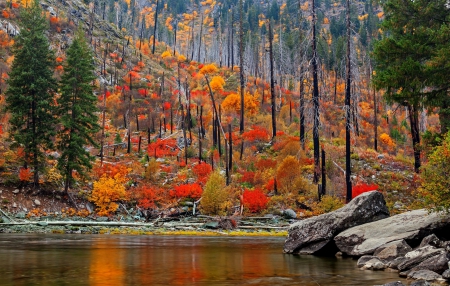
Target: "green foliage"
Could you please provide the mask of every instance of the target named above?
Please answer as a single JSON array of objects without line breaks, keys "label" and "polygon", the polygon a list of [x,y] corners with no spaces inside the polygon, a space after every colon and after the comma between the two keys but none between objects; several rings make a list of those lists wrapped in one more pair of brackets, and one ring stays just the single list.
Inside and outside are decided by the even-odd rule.
[{"label": "green foliage", "polygon": [[419,190],[420,195],[424,200],[425,205],[430,209],[435,211],[439,211],[443,210],[450,213],[450,176],[448,175],[450,172],[450,133],[447,134],[441,146],[435,147],[429,157],[429,161],[422,168],[422,172],[421,176],[422,180],[422,184]]},{"label": "green foliage", "polygon": [[55,61],[54,53],[50,49],[49,42],[45,34],[47,27],[47,21],[38,1],[34,0],[29,8],[22,9],[19,25],[21,33],[16,37],[13,52],[14,58],[7,82],[9,86],[6,92],[6,110],[11,113],[10,123],[11,127],[10,134],[17,143],[24,147],[24,157],[25,163],[30,162],[34,170],[34,184],[36,188],[39,183],[39,172],[44,171],[44,152],[52,147],[52,138],[55,134],[55,127],[56,119],[54,115],[54,96],[56,89],[56,82],[53,76],[53,69]]},{"label": "green foliage", "polygon": [[206,214],[217,215],[222,215],[226,213],[227,202],[228,198],[228,194],[226,188],[225,189],[226,183],[225,178],[221,175],[219,171],[214,171],[210,176],[204,188],[202,196],[201,207],[202,212]]},{"label": "green foliage", "polygon": [[61,121],[60,140],[58,145],[61,155],[58,161],[58,167],[65,179],[65,186],[66,192],[73,179],[72,172],[75,171],[84,178],[86,175],[86,171],[91,169],[94,158],[85,148],[88,145],[96,146],[93,137],[99,129],[97,113],[98,109],[96,106],[97,99],[93,93],[94,67],[92,60],[92,54],[87,44],[82,30],[80,29],[77,33],[71,45],[67,51],[67,61],[64,66],[64,73],[61,80],[61,95],[58,101],[58,113]]}]

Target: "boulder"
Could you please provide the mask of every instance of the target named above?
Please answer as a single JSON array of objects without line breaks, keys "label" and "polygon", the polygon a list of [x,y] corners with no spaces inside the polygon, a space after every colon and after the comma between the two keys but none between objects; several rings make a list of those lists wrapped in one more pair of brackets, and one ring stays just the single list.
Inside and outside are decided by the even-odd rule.
[{"label": "boulder", "polygon": [[296,219],[297,215],[292,209],[287,209],[283,211],[283,214],[284,218],[289,219]]},{"label": "boulder", "polygon": [[359,268],[363,267],[366,263],[367,262],[370,260],[374,258],[375,257],[370,255],[367,255],[360,257],[357,262],[357,267]]},{"label": "boulder", "polygon": [[363,266],[361,268],[365,270],[365,269],[376,270],[383,270],[388,267],[387,266],[384,261],[383,261],[376,257],[371,257],[373,258],[365,262]]},{"label": "boulder", "polygon": [[335,242],[340,251],[349,255],[359,256],[373,253],[379,247],[390,242],[403,239],[411,246],[418,245],[422,238],[434,232],[441,231],[445,228],[450,226],[450,215],[441,213],[428,213],[427,210],[422,209],[403,213],[389,218],[368,223],[347,229],[335,237]]},{"label": "boulder", "polygon": [[413,271],[409,272],[408,277],[409,278],[417,280],[434,281],[441,279],[442,279],[442,276],[437,273],[434,272],[429,270],[419,270],[417,271]]},{"label": "boulder", "polygon": [[375,250],[374,255],[375,256],[385,261],[391,261],[398,257],[404,256],[408,252],[412,251],[412,248],[402,239],[403,240],[399,240],[388,243],[379,247]]},{"label": "boulder", "polygon": [[426,245],[428,246],[425,246],[409,252],[404,256],[405,260],[398,265],[398,269],[401,271],[411,269],[418,265],[427,259],[431,257],[439,255],[446,252],[442,249],[436,248],[432,246]]},{"label": "boulder", "polygon": [[420,247],[422,247],[428,245],[436,247],[442,247],[443,242],[434,234],[430,234],[432,235],[429,235],[424,238],[419,246]]},{"label": "boulder", "polygon": [[448,269],[448,262],[450,261],[448,253],[444,252],[426,259],[423,261],[418,265],[412,269],[413,271],[424,270],[430,270],[439,274],[441,274],[446,270]]},{"label": "boulder", "polygon": [[398,269],[398,265],[404,261],[405,261],[406,258],[402,257],[398,257],[388,263],[388,267],[394,269]]},{"label": "boulder", "polygon": [[405,284],[401,283],[403,282],[397,281],[395,282],[391,282],[381,285],[384,286],[405,286]]},{"label": "boulder", "polygon": [[450,269],[445,270],[442,274],[442,277],[445,279],[449,280],[450,278]]},{"label": "boulder", "polygon": [[[349,228],[366,223],[376,221],[388,217],[389,213],[383,196],[380,192],[372,191],[360,195],[355,198],[345,206],[335,211],[300,221],[293,224],[289,227],[288,237],[285,242],[284,248],[284,252],[289,253],[313,254],[318,252],[323,248],[332,244],[334,237],[339,233]],[[334,254],[336,251],[328,254]]]}]

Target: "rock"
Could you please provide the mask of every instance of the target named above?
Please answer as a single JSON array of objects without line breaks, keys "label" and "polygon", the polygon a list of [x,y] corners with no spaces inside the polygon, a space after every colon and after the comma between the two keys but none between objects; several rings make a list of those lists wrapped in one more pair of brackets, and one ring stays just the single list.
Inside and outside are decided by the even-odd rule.
[{"label": "rock", "polygon": [[428,213],[427,210],[421,209],[407,212],[384,219],[353,227],[344,231],[338,235],[334,239],[339,250],[346,254],[350,255],[359,256],[373,253],[379,247],[390,242],[403,239],[411,246],[417,245],[422,238],[435,231],[441,230],[450,226],[450,215],[439,213]]},{"label": "rock", "polygon": [[442,274],[442,278],[449,280],[450,278],[450,269],[445,270]]},{"label": "rock", "polygon": [[381,154],[377,156],[378,159],[382,159],[385,157],[383,156],[385,155]]},{"label": "rock", "polygon": [[406,258],[402,257],[398,257],[396,258],[390,262],[388,263],[388,267],[394,269],[398,269],[398,265],[403,262]]},{"label": "rock", "polygon": [[442,279],[442,276],[432,271],[428,270],[420,270],[416,271],[413,271],[409,272],[408,276],[406,277],[417,280],[434,281],[441,279]]},{"label": "rock", "polygon": [[[309,218],[295,223],[290,226],[287,239],[284,246],[284,252],[291,253],[314,254],[331,243],[335,235],[347,229],[361,224],[378,220],[388,217],[389,213],[383,195],[379,192],[373,191],[361,194],[345,206],[335,211],[318,216]],[[335,248],[332,253],[336,253]]]},{"label": "rock", "polygon": [[96,220],[100,222],[106,222],[110,219],[107,217],[97,217]]},{"label": "rock", "polygon": [[[386,268],[387,268],[387,266],[384,261],[383,261],[376,257],[372,256],[372,258],[365,262],[361,268],[363,269],[382,270]],[[358,265],[360,265],[359,261],[358,259]],[[364,257],[366,257],[365,255]]]},{"label": "rock", "polygon": [[89,213],[93,213],[94,209],[94,205],[90,202],[89,201],[86,205],[86,207],[89,212]]},{"label": "rock", "polygon": [[375,257],[370,255],[369,255],[365,255],[361,257],[360,257],[357,262],[357,267],[359,268],[363,267],[366,263],[367,262]]},{"label": "rock", "polygon": [[209,221],[211,222],[206,222],[203,226],[204,228],[211,229],[218,229],[219,227],[219,222],[217,221]]},{"label": "rock", "polygon": [[37,198],[36,200],[35,198],[34,203],[36,206],[40,206],[41,204],[41,203]]},{"label": "rock", "polygon": [[26,207],[22,207],[22,209],[24,212],[28,212],[28,209]]},{"label": "rock", "polygon": [[17,194],[21,191],[19,189],[15,189],[12,193],[15,194]]},{"label": "rock", "polygon": [[432,285],[428,282],[424,280],[419,280],[421,281],[416,281],[410,284],[410,286],[428,286]]},{"label": "rock", "polygon": [[450,261],[448,253],[445,252],[438,255],[434,256],[433,256],[423,261],[418,265],[412,269],[413,271],[422,270],[430,270],[439,274],[441,274],[446,270],[448,269],[448,262]]},{"label": "rock", "polygon": [[15,218],[21,219],[25,219],[26,218],[26,214],[23,212],[18,212],[15,216]]},{"label": "rock", "polygon": [[428,245],[436,247],[441,247],[442,242],[435,234],[431,234],[431,235],[424,237],[419,247],[422,247]]},{"label": "rock", "polygon": [[385,261],[391,261],[398,257],[403,256],[408,252],[412,251],[412,248],[402,239],[403,240],[399,240],[388,243],[379,247],[375,250],[374,255],[375,256]]},{"label": "rock", "polygon": [[39,226],[48,226],[48,223],[45,221],[41,221],[36,224]]},{"label": "rock", "polygon": [[409,269],[411,269],[427,259],[433,256],[435,256],[443,253],[444,251],[443,249],[439,249],[428,245],[421,248],[411,251],[406,254],[405,255],[405,260],[398,265],[398,269],[401,271]]},{"label": "rock", "polygon": [[14,202],[12,206],[13,208],[17,208],[17,204]]},{"label": "rock", "polygon": [[283,217],[287,219],[294,219],[298,216],[297,215],[292,209],[287,209],[283,211]]},{"label": "rock", "polygon": [[397,281],[395,282],[391,282],[381,285],[384,286],[405,286],[405,284],[401,283],[403,282]]},{"label": "rock", "polygon": [[59,200],[61,200],[62,199],[60,195],[56,195],[55,198]]}]

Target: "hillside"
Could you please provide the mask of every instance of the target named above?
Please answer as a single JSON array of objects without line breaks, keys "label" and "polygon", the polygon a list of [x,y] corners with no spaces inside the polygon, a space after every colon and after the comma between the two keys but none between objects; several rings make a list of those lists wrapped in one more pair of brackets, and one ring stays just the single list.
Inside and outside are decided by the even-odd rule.
[{"label": "hillside", "polygon": [[[40,178],[40,189],[32,187],[30,171],[24,171],[23,149],[9,139],[9,114],[2,113],[0,152],[1,209],[13,213],[25,211],[31,216],[66,212],[86,216],[96,206],[96,215],[114,215],[120,202],[118,213],[132,209],[135,214],[151,217],[184,213],[202,198],[199,204],[201,213],[226,215],[239,214],[239,205],[245,205],[244,214],[271,213],[292,209],[300,216],[311,216],[332,210],[342,205],[345,197],[345,156],[344,70],[345,64],[343,15],[345,11],[342,1],[317,1],[322,10],[318,15],[320,72],[319,77],[320,105],[320,143],[325,153],[323,164],[327,195],[319,202],[317,185],[313,183],[314,166],[312,136],[312,74],[310,66],[310,8],[307,1],[265,2],[245,1],[243,69],[245,77],[245,129],[240,131],[239,31],[237,1],[189,1],[183,6],[180,1],[85,2],[73,0],[41,1],[49,23],[48,37],[56,56],[55,78],[61,78],[67,49],[78,26],[82,26],[88,41],[94,53],[97,79],[95,85],[99,108],[98,119],[103,131],[98,133],[95,139],[99,146],[85,146],[97,159],[88,179],[79,178],[68,193],[76,202],[76,210],[63,190],[63,180],[55,166],[59,153],[48,149],[45,161],[46,171]],[[381,8],[370,1],[356,3],[352,16],[355,34],[352,44],[355,71],[352,89],[352,182],[361,192],[376,188],[384,194],[391,211],[398,212],[418,206],[414,198],[420,179],[414,171],[407,110],[403,107],[386,103],[381,92],[375,92],[370,83],[372,69],[369,56],[372,39],[378,36],[377,24],[382,18]],[[13,58],[11,51],[20,18],[20,11],[27,2],[1,2],[1,92],[8,88],[6,82]],[[276,136],[272,137],[271,96],[268,45],[268,17],[274,20],[273,47],[274,51],[276,110]],[[422,112],[423,131],[439,127],[437,116]],[[113,179],[115,186],[122,186],[126,192],[119,194],[105,182]],[[92,199],[94,188],[112,202]],[[304,122],[305,141],[300,140],[300,122]],[[300,116],[301,103],[305,112]]]}]

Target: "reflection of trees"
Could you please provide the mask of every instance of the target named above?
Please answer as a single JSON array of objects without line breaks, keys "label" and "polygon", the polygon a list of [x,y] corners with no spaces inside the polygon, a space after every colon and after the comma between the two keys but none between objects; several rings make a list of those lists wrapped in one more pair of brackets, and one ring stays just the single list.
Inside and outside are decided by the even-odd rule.
[{"label": "reflection of trees", "polygon": [[102,285],[108,285],[112,286],[117,285],[124,285],[124,279],[126,274],[125,263],[125,259],[126,251],[115,247],[114,241],[102,240],[94,240],[92,246],[90,253],[89,276],[89,283],[91,286]]}]

